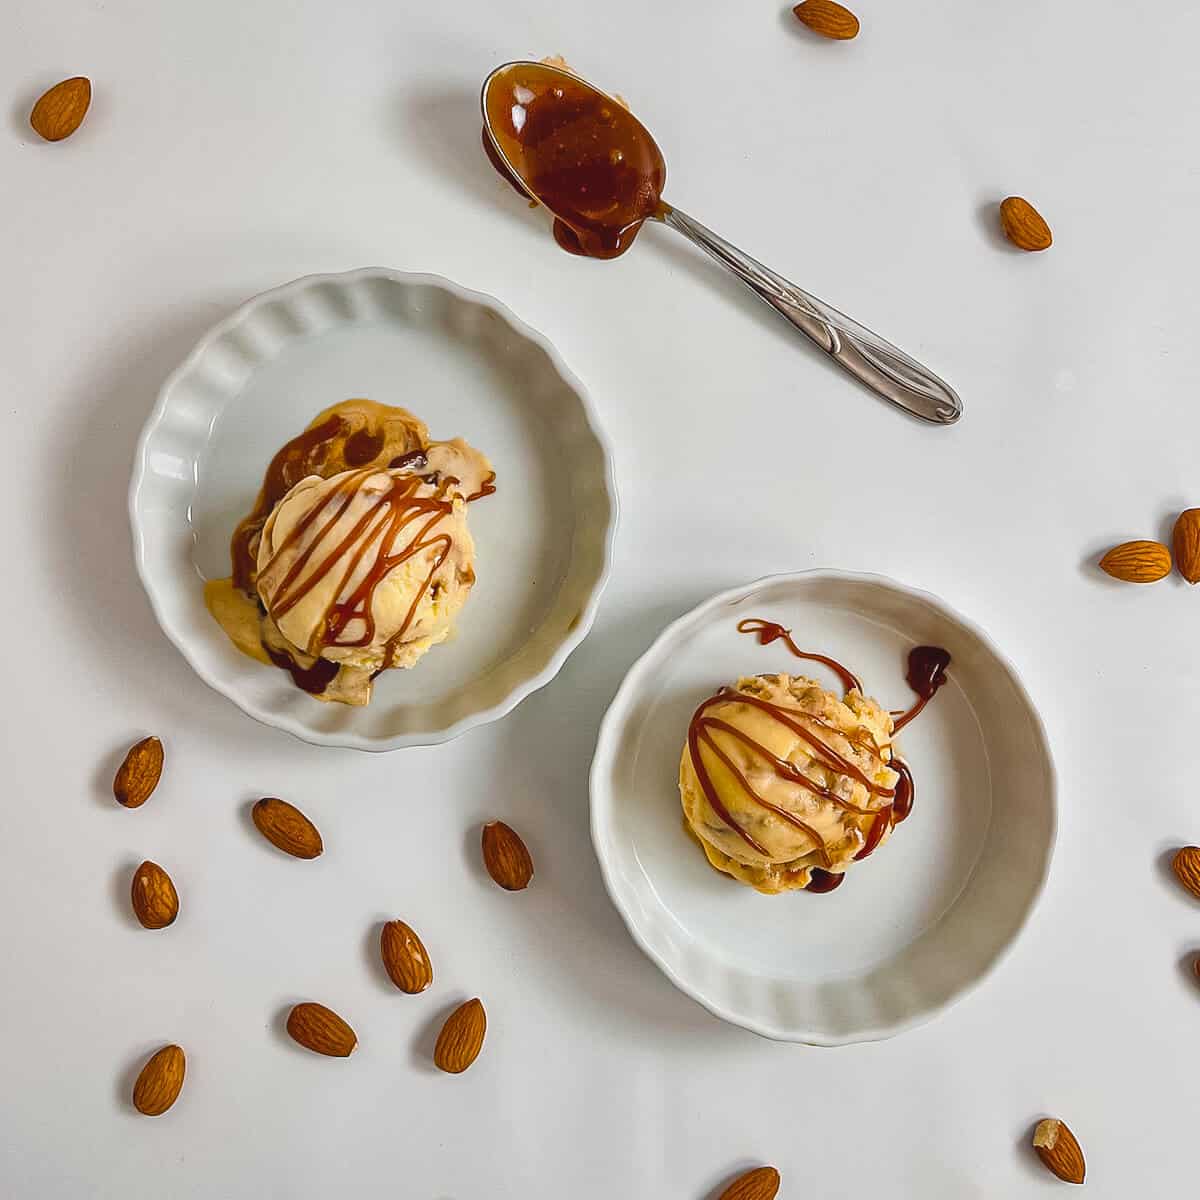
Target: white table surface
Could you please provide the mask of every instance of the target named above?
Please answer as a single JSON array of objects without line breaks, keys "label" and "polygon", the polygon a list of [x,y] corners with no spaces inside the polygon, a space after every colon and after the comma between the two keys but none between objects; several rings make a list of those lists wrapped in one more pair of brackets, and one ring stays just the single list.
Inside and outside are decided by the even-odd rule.
[{"label": "white table surface", "polygon": [[[776,1163],[788,1197],[1005,1198],[1054,1194],[1026,1143],[1039,1115],[1065,1116],[1085,1147],[1094,1197],[1167,1196],[1194,1178],[1200,990],[1185,971],[1200,943],[1200,909],[1169,880],[1167,850],[1200,837],[1195,771],[1200,593],[1175,579],[1145,590],[1108,583],[1090,564],[1113,540],[1163,534],[1178,507],[1200,503],[1196,49],[1200,13],[1090,1],[859,0],[864,33],[850,45],[816,41],[773,3],[329,0],[7,0],[0,44],[0,386],[4,441],[5,799],[0,864],[3,935],[0,1192],[7,1197],[709,1198],[738,1166]],[[550,338],[593,392],[617,449],[623,513],[614,573],[594,631],[555,682],[503,721],[448,746],[377,757],[312,748],[252,722],[198,681],[156,627],[133,573],[124,499],[134,440],[160,383],[204,329],[246,296],[301,274],[369,264],[433,271],[497,296]],[[589,839],[586,775],[598,722],[624,671],[667,620],[715,590],[768,572],[819,565],[884,572],[937,592],[988,629],[1023,672],[1046,717],[1061,773],[1061,837],[1046,898],[1013,955],[980,991],[927,1026],[887,1043],[828,1051],[773,1044],[720,1023],[676,991],[634,946],[603,891]],[[920,427],[860,391],[666,229],[646,229],[632,254],[610,265],[568,258],[478,152],[477,85],[498,60],[554,51],[626,96],[657,134],[671,165],[668,198],[933,365],[962,392],[966,416],[952,431]],[[395,914],[420,928],[435,958],[436,987],[416,1000],[390,991],[373,959],[375,923]],[[321,825],[328,851],[312,865],[282,859],[248,829],[246,803],[262,793],[292,798]],[[353,1021],[362,1043],[350,1061],[317,1060],[286,1042],[280,1015],[297,998],[321,998]],[[490,1015],[486,1050],[467,1076],[441,1077],[428,1064],[436,1021],[457,999],[477,993]],[[477,865],[478,825],[498,815],[525,832],[538,868],[528,893],[500,894]],[[93,78],[96,99],[80,133],[52,147],[24,124],[33,98],[51,82],[81,72]],[[153,1122],[131,1111],[127,1090],[147,1052],[168,1040],[188,1050],[187,1086],[174,1110]],[[183,915],[168,933],[142,932],[126,910],[129,869],[145,856],[168,866],[182,894]],[[168,773],[144,810],[122,811],[108,790],[120,753],[146,731],[165,739]],[[996,237],[993,205],[1013,191],[1038,203],[1057,235],[1050,253],[1020,256]]]}]

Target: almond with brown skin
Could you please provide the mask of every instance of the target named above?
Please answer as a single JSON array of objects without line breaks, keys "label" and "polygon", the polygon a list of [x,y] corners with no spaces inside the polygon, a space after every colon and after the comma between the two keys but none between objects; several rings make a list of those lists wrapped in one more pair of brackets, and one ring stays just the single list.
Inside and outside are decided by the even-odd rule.
[{"label": "almond with brown skin", "polygon": [[1171,570],[1171,554],[1167,547],[1156,541],[1144,540],[1134,540],[1119,545],[1108,551],[1099,562],[1100,568],[1113,578],[1126,582],[1143,584],[1157,582],[1166,576]]},{"label": "almond with brown skin", "polygon": [[746,1172],[733,1181],[720,1195],[719,1200],[774,1200],[780,1187],[780,1174],[774,1167],[764,1166]]},{"label": "almond with brown skin", "polygon": [[1172,868],[1177,878],[1184,888],[1196,898],[1200,900],[1200,847],[1188,846],[1178,850],[1172,861]]},{"label": "almond with brown skin", "polygon": [[323,843],[319,831],[305,815],[292,805],[278,798],[263,798],[256,802],[251,813],[255,826],[264,837],[279,849],[294,857],[310,860],[323,853]]},{"label": "almond with brown skin", "polygon": [[127,808],[137,808],[144,804],[159,783],[163,771],[164,755],[162,743],[157,737],[151,736],[143,739],[129,749],[114,778],[113,790],[116,800]]},{"label": "almond with brown skin", "polygon": [[134,1086],[132,1098],[134,1106],[142,1115],[153,1116],[162,1115],[174,1104],[180,1093],[184,1081],[186,1066],[185,1053],[179,1045],[171,1044],[161,1048],[147,1061],[138,1076]]},{"label": "almond with brown skin", "polygon": [[456,1074],[465,1071],[476,1059],[481,1049],[486,1033],[486,1015],[481,1002],[477,997],[466,1002],[449,1015],[437,1039],[434,1054],[434,1062],[443,1071]]},{"label": "almond with brown skin", "polygon": [[818,35],[835,40],[849,40],[857,36],[860,29],[858,18],[848,9],[833,0],[803,0],[793,8],[793,13],[805,26]]},{"label": "almond with brown skin", "polygon": [[165,870],[157,864],[147,860],[138,867],[133,877],[131,889],[131,902],[135,916],[145,928],[155,930],[170,926],[179,914],[179,898],[173,882]]},{"label": "almond with brown skin", "polygon": [[380,948],[383,964],[393,983],[402,991],[408,994],[418,994],[430,986],[433,979],[433,970],[427,951],[417,934],[404,921],[395,920],[385,923],[381,931]]},{"label": "almond with brown skin", "polygon": [[1083,1184],[1085,1175],[1085,1164],[1082,1151],[1076,1139],[1064,1122],[1057,1119],[1046,1119],[1039,1122],[1033,1135],[1033,1145],[1043,1164],[1062,1181],[1074,1184]]},{"label": "almond with brown skin", "polygon": [[1009,241],[1024,251],[1041,251],[1050,247],[1053,240],[1049,226],[1041,215],[1028,201],[1020,197],[1010,196],[1002,201],[1000,207],[1000,219],[1002,230]]},{"label": "almond with brown skin", "polygon": [[1175,564],[1180,574],[1191,584],[1200,583],[1200,508],[1193,508],[1184,511],[1178,516],[1173,529],[1173,548]]},{"label": "almond with brown skin", "polygon": [[325,1006],[317,1003],[307,1002],[295,1005],[288,1016],[286,1027],[290,1036],[303,1047],[320,1054],[336,1057],[348,1057],[356,1047],[357,1038],[352,1028],[337,1014]]},{"label": "almond with brown skin", "polygon": [[483,826],[481,842],[483,859],[489,874],[498,885],[509,891],[523,890],[529,883],[533,874],[533,864],[529,852],[521,838],[510,826],[500,821],[491,821]]},{"label": "almond with brown skin", "polygon": [[43,94],[36,103],[31,113],[30,124],[40,136],[49,141],[59,141],[73,134],[79,127],[87,113],[91,99],[91,81],[85,77],[74,77],[62,81]]}]

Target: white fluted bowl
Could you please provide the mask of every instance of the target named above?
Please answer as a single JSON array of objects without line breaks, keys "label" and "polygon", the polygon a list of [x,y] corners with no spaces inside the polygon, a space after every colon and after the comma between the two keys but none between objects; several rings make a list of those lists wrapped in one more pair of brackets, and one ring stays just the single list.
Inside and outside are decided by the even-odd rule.
[{"label": "white fluted bowl", "polygon": [[[609,570],[617,507],[611,456],[592,404],[550,344],[493,299],[431,275],[367,268],[346,273],[305,277],[255,297],[211,330],[163,386],[138,446],[129,499],[137,567],[159,623],[202,679],[253,717],[312,743],[378,751],[442,742],[509,712],[522,698],[548,682],[589,629]],[[408,407],[427,422],[434,438],[462,436],[489,455],[497,470],[498,493],[472,506],[470,522],[478,550],[477,581],[452,640],[434,649],[411,671],[389,671],[377,680],[372,703],[358,709],[318,701],[295,688],[287,674],[249,659],[234,648],[203,606],[203,580],[229,574],[228,543],[236,523],[250,508],[272,454],[325,407],[355,396]]]},{"label": "white fluted bowl", "polygon": [[[822,570],[775,576],[717,595],[670,625],[628,673],[602,724],[591,775],[592,835],[608,891],[637,943],[677,986],[720,1017],[770,1038],[827,1045],[882,1039],[928,1020],[980,982],[1014,943],[1042,891],[1057,829],[1055,772],[1043,725],[1014,668],[984,632],[935,597],[881,577]],[[948,682],[897,740],[917,782],[914,810],[876,854],[849,869],[842,887],[828,894],[762,895],[714,871],[683,828],[676,778],[690,716],[703,698],[742,675],[783,671],[826,678],[821,667],[797,660],[778,642],[765,647],[735,629],[738,621],[762,617],[790,627],[801,645],[846,663],[884,706],[907,707],[913,698],[905,682],[906,653],[915,644],[943,645],[952,655]]]}]

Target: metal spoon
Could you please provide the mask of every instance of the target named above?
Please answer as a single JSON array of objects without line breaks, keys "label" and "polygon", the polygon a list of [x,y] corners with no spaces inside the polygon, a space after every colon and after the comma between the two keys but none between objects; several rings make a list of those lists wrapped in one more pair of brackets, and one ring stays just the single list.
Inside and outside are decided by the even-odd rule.
[{"label": "metal spoon", "polygon": [[[950,386],[911,356],[765,266],[677,208],[661,200],[652,217],[680,233],[729,270],[758,296],[862,383],[889,402],[924,421],[945,426],[958,420],[962,411],[961,400]],[[509,158],[491,122],[489,88],[503,85],[503,76],[514,68],[527,67],[561,75],[577,88],[583,86],[615,106],[619,101],[568,72],[538,63],[507,63],[493,71],[484,82],[481,99],[485,134],[513,181],[560,220],[570,221],[551,207],[524,182],[519,165]],[[635,118],[630,118],[653,146],[653,138]]]}]

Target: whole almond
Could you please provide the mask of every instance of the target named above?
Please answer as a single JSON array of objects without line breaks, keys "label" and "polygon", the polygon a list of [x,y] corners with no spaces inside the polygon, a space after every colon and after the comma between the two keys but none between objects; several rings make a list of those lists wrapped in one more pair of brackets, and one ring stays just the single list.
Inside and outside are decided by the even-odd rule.
[{"label": "whole almond", "polygon": [[133,877],[131,889],[131,903],[136,917],[145,928],[155,930],[170,926],[179,914],[179,898],[172,880],[165,870],[157,864],[147,860],[138,867]]},{"label": "whole almond", "polygon": [[1003,231],[1008,240],[1024,251],[1041,251],[1049,248],[1053,240],[1049,226],[1037,210],[1026,200],[1020,197],[1010,196],[1003,200],[1000,206],[1000,220]]},{"label": "whole almond", "polygon": [[356,1047],[357,1038],[352,1028],[337,1014],[330,1009],[318,1003],[307,1002],[295,1005],[288,1016],[286,1027],[289,1034],[297,1043],[314,1052],[333,1057],[348,1057]]},{"label": "whole almond", "polygon": [[500,821],[491,821],[483,826],[481,842],[484,864],[493,880],[504,889],[511,891],[522,890],[528,886],[533,874],[533,863],[528,850],[521,838],[510,826]]},{"label": "whole almond", "polygon": [[323,843],[319,831],[305,815],[292,805],[278,798],[263,798],[256,802],[251,813],[255,826],[264,837],[279,849],[294,857],[310,860],[323,853]]},{"label": "whole almond", "polygon": [[774,1167],[762,1166],[751,1170],[738,1177],[721,1194],[718,1200],[774,1200],[780,1187],[780,1174]]},{"label": "whole almond", "polygon": [[31,127],[47,141],[59,141],[69,136],[77,130],[85,117],[91,102],[91,81],[85,77],[73,77],[60,82],[43,94],[35,104],[30,117]]},{"label": "whole almond", "polygon": [[476,998],[466,1002],[449,1015],[435,1043],[434,1062],[443,1071],[456,1074],[465,1071],[476,1059],[481,1049],[486,1033],[486,1015],[480,999]]},{"label": "whole almond", "polygon": [[1175,523],[1173,533],[1173,548],[1175,564],[1180,574],[1191,584],[1200,583],[1200,508],[1192,508],[1181,512]]},{"label": "whole almond", "polygon": [[821,36],[836,40],[848,40],[856,37],[860,29],[859,21],[851,11],[833,0],[803,0],[793,8],[794,15],[811,30]]},{"label": "whole almond", "polygon": [[135,1108],[144,1115],[155,1116],[163,1114],[175,1103],[184,1082],[186,1063],[184,1051],[179,1045],[171,1044],[161,1047],[144,1065],[135,1082],[132,1098]]},{"label": "whole almond", "polygon": [[1181,885],[1196,898],[1200,900],[1200,847],[1192,846],[1187,846],[1178,850],[1172,861],[1172,868]]},{"label": "whole almond", "polygon": [[394,920],[385,923],[381,931],[380,950],[384,967],[395,986],[407,994],[418,994],[430,986],[433,979],[433,970],[427,951],[417,934],[404,921]]},{"label": "whole almond", "polygon": [[1119,545],[1108,551],[1099,562],[1100,568],[1112,577],[1125,582],[1144,584],[1159,581],[1171,571],[1171,554],[1167,547],[1156,541],[1144,540],[1134,540]]},{"label": "whole almond", "polygon": [[1076,1139],[1064,1122],[1056,1119],[1046,1119],[1039,1122],[1033,1135],[1033,1145],[1043,1164],[1060,1179],[1068,1183],[1083,1184],[1085,1175],[1085,1164],[1082,1151]]},{"label": "whole almond", "polygon": [[129,749],[114,778],[113,791],[117,801],[127,808],[140,808],[154,791],[161,778],[164,761],[164,753],[161,741],[157,737],[151,736],[141,740]]}]

